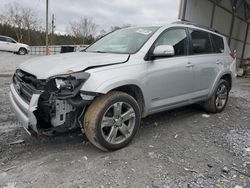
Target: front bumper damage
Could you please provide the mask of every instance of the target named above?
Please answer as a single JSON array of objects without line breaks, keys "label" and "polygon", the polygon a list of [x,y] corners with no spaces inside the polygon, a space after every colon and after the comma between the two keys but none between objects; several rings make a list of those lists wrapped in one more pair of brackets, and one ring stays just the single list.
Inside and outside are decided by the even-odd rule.
[{"label": "front bumper damage", "polygon": [[13,82],[10,86],[9,98],[10,100],[11,106],[16,115],[18,119],[21,123],[25,129],[29,134],[30,134],[34,133],[32,132],[39,133],[37,127],[37,119],[35,115],[34,116],[34,111],[36,111],[40,95],[41,94],[33,94],[32,96],[29,104],[24,101],[17,92],[15,88]]},{"label": "front bumper damage", "polygon": [[[78,127],[82,127],[83,118],[85,107],[99,94],[90,92],[80,91],[81,86],[84,82],[78,82],[78,85],[73,85],[74,87],[70,90],[67,85],[65,89],[56,89],[54,79],[43,80],[39,80],[34,76],[21,70],[17,70],[14,75],[10,88],[9,97],[12,109],[15,113],[18,120],[30,135],[40,135],[49,131],[64,132]],[[86,73],[75,73],[73,78],[80,79],[84,79],[90,75]],[[70,79],[73,80],[72,75],[66,76],[67,80],[64,82],[67,84]],[[60,78],[64,78],[62,75]],[[72,81],[73,83],[77,83]]]}]

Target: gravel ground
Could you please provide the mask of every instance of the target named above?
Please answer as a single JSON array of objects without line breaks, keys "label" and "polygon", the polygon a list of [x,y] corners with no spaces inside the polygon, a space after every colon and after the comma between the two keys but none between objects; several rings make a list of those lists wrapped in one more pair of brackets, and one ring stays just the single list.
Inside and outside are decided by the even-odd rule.
[{"label": "gravel ground", "polygon": [[[3,70],[7,70],[10,74],[16,66],[31,56],[18,56],[11,54],[6,55],[0,54],[0,163],[0,187],[109,187],[163,187],[170,188],[179,187],[196,188],[200,187],[233,188],[250,188],[250,79],[236,79],[227,108],[221,114],[205,114],[199,107],[195,105],[157,114],[143,119],[140,131],[136,137],[128,147],[114,152],[101,152],[89,143],[79,130],[51,137],[32,138],[17,123],[14,115],[11,111],[8,100],[8,94],[10,79]],[[11,144],[13,141],[23,141],[22,143]]]}]

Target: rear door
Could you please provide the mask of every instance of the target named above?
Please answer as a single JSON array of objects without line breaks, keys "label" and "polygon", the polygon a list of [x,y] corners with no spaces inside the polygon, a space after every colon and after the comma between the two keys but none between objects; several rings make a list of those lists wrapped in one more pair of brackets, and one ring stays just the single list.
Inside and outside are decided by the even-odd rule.
[{"label": "rear door", "polygon": [[215,45],[212,41],[213,41],[212,36],[208,32],[200,30],[193,29],[189,29],[189,32],[191,40],[191,54],[189,57],[189,62],[193,65],[194,77],[194,84],[193,88],[195,97],[199,98],[200,97],[206,97],[210,90],[219,72],[220,72],[221,66],[223,59],[223,55],[220,54],[222,53],[215,53],[217,48],[217,50],[222,52],[223,49],[219,49],[219,45]]}]

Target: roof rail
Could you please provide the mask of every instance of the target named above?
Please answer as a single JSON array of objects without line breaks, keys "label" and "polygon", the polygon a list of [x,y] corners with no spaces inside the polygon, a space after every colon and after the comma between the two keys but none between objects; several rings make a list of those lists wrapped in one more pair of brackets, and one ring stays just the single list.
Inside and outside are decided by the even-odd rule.
[{"label": "roof rail", "polygon": [[177,22],[173,22],[173,24],[180,24],[191,25],[199,27],[205,29],[218,33],[221,33],[217,30],[206,26],[201,25],[188,21],[175,21]]}]

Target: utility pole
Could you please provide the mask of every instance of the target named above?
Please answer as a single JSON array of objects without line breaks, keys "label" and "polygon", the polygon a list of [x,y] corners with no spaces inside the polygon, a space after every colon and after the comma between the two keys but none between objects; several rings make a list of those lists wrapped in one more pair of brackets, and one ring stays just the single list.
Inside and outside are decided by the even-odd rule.
[{"label": "utility pole", "polygon": [[52,16],[52,27],[51,40],[51,46],[53,43],[54,30],[56,26],[55,25],[55,17],[53,13]]},{"label": "utility pole", "polygon": [[48,4],[49,2],[48,1],[50,0],[46,0],[46,55],[48,55]]}]

